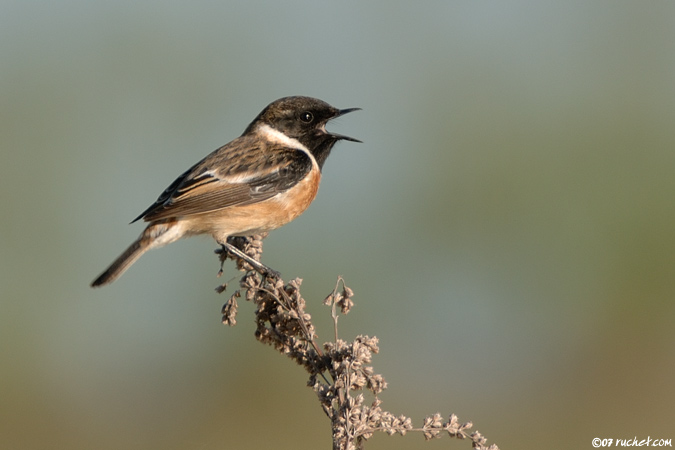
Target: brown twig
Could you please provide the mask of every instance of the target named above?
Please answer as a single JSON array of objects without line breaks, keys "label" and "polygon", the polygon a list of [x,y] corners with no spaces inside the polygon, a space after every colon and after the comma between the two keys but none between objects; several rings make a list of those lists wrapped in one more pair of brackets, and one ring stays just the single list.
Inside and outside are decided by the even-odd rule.
[{"label": "brown twig", "polygon": [[[237,301],[242,295],[256,306],[256,338],[302,365],[309,374],[308,384],[317,394],[323,410],[332,422],[333,450],[354,450],[362,447],[375,431],[403,435],[413,431],[421,432],[427,440],[441,437],[445,432],[448,436],[471,440],[473,448],[483,450],[499,450],[495,443],[487,447],[487,440],[477,431],[471,432],[472,422],[460,423],[453,413],[445,422],[440,413],[426,417],[422,427],[414,428],[410,418],[402,415],[397,416],[381,408],[381,400],[377,397],[387,386],[386,381],[370,367],[372,355],[379,352],[378,338],[363,335],[357,336],[353,342],[346,342],[340,339],[338,333],[338,314],[348,314],[354,304],[352,298],[354,293],[339,276],[335,286],[323,302],[331,307],[334,329],[334,340],[320,346],[317,341],[318,337],[300,292],[301,279],[297,278],[285,284],[279,274],[259,264],[252,265],[224,248],[217,251],[222,265],[228,259],[235,259],[239,270],[245,271],[238,288],[223,307],[223,324],[236,325]],[[227,242],[257,262],[261,258],[263,234],[247,238],[230,238]],[[374,399],[367,405],[363,391],[369,391]],[[215,289],[222,293],[228,285],[224,284]]]}]

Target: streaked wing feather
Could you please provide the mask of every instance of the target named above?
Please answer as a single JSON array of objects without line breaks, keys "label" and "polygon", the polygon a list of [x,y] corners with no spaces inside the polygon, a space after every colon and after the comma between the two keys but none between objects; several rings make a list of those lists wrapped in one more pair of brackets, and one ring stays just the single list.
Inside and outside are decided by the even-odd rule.
[{"label": "streaked wing feather", "polygon": [[312,160],[303,151],[287,148],[277,148],[273,155],[255,167],[244,167],[240,171],[225,170],[226,175],[221,175],[222,168],[209,169],[208,158],[196,165],[171,184],[151,207],[140,216],[146,221],[151,221],[173,217],[206,213],[234,206],[255,203],[268,199],[292,187],[308,173],[312,166]]},{"label": "streaked wing feather", "polygon": [[166,202],[170,201],[171,198],[191,174],[199,164],[198,163],[186,171],[173,181],[160,195],[157,200],[131,222],[131,224],[154,213],[162,209]]},{"label": "streaked wing feather", "polygon": [[[143,217],[147,221],[152,221],[172,217],[204,213],[222,209],[236,205],[246,203],[250,203],[252,198],[250,186],[243,184],[228,184],[220,182],[215,182],[203,187],[193,189],[198,192],[187,191],[188,196],[184,196],[167,204],[163,205],[161,209],[157,209]],[[275,195],[271,193],[268,195],[257,198],[256,202]]]}]

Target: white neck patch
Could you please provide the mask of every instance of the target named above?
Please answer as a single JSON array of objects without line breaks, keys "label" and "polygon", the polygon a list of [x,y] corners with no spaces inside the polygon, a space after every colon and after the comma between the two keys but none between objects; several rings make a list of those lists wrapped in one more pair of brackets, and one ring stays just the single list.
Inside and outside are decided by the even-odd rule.
[{"label": "white neck patch", "polygon": [[257,131],[264,137],[269,141],[286,146],[292,148],[298,149],[306,153],[314,160],[313,156],[307,147],[304,146],[301,142],[294,138],[289,137],[283,133],[273,128],[266,124],[262,124],[258,126]]}]

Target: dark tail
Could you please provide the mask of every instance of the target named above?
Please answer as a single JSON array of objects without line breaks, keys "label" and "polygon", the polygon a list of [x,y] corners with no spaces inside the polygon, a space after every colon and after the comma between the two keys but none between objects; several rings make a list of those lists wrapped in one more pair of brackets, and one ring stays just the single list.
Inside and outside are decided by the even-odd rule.
[{"label": "dark tail", "polygon": [[121,276],[126,270],[148,250],[151,248],[147,239],[143,239],[143,234],[141,237],[130,245],[123,254],[118,257],[104,272],[91,283],[91,287],[99,287],[111,283]]}]

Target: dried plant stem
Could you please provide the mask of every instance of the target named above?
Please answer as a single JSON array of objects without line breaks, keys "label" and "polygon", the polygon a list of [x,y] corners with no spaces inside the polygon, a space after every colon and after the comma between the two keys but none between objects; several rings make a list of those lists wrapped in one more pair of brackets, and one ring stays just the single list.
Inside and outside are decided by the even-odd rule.
[{"label": "dried plant stem", "polygon": [[[445,433],[452,437],[471,440],[473,448],[483,450],[499,450],[495,443],[487,447],[487,440],[477,431],[471,432],[472,422],[460,423],[456,415],[451,414],[445,422],[439,413],[426,417],[422,427],[413,427],[411,418],[401,415],[397,416],[381,408],[381,400],[377,397],[387,386],[386,381],[370,367],[372,355],[379,352],[378,338],[361,335],[349,343],[338,338],[338,319],[341,314],[347,314],[354,305],[352,298],[354,293],[339,276],[335,286],[323,302],[331,308],[334,330],[334,340],[320,345],[310,316],[305,310],[305,302],[300,293],[301,280],[297,278],[285,284],[279,274],[259,263],[264,235],[258,235],[248,238],[229,238],[227,247],[217,250],[222,265],[228,259],[234,259],[239,270],[245,271],[238,288],[223,307],[223,324],[236,325],[237,301],[242,295],[256,306],[256,339],[270,345],[305,368],[309,374],[308,384],[315,391],[324,412],[331,421],[334,450],[353,450],[362,448],[366,440],[378,431],[403,435],[413,431],[421,432],[426,440],[440,437]],[[249,258],[242,258],[228,249],[231,244]],[[369,391],[374,399],[367,405],[363,391]],[[221,285],[216,290],[223,293],[227,285]],[[250,258],[254,264],[246,261]]]}]

